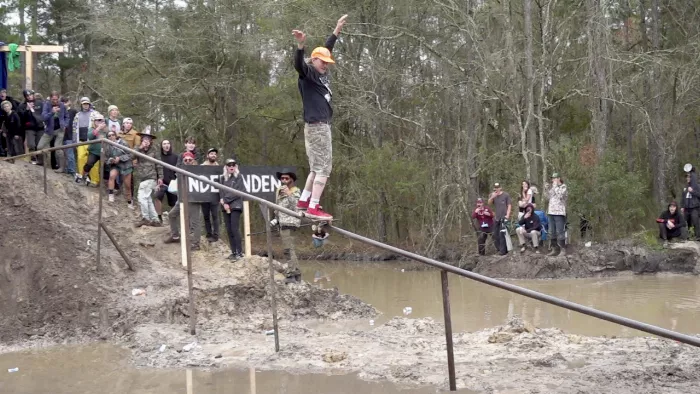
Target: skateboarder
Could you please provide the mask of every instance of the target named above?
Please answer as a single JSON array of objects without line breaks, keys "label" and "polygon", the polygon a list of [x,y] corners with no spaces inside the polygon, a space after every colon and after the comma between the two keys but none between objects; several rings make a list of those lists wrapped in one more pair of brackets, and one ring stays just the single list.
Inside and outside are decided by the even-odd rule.
[{"label": "skateboarder", "polygon": [[332,156],[331,123],[333,111],[331,104],[332,94],[328,72],[330,65],[335,63],[331,53],[339,34],[346,21],[347,15],[343,15],[338,21],[333,34],[327,39],[325,46],[315,48],[311,54],[311,60],[307,63],[304,59],[306,34],[299,30],[291,31],[298,44],[294,59],[294,66],[299,75],[298,87],[302,97],[303,107],[304,128],[306,152],[309,160],[310,172],[297,206],[299,209],[306,210],[306,216],[312,219],[321,220],[332,220],[333,216],[322,210],[319,204],[321,197],[332,168]]}]

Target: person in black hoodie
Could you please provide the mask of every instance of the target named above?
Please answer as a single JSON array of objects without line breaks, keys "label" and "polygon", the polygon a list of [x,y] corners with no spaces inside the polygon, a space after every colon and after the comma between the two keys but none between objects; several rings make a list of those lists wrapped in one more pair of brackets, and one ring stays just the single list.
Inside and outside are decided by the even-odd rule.
[{"label": "person in black hoodie", "polygon": [[[229,260],[235,261],[244,257],[241,239],[240,226],[240,218],[243,208],[243,198],[231,192],[220,189],[220,205],[224,214],[224,220],[227,231],[231,253],[228,257]],[[226,160],[224,169],[223,180],[223,185],[242,192],[246,192],[245,185],[236,160],[232,158]]]},{"label": "person in black hoodie", "polygon": [[19,102],[12,97],[7,95],[7,90],[3,88],[4,89],[0,89],[0,102],[4,101],[8,101],[12,104],[12,108],[14,111],[18,111],[19,103]]},{"label": "person in black hoodie", "polygon": [[659,218],[656,220],[658,224],[660,233],[660,237],[664,242],[664,246],[667,246],[669,241],[673,238],[679,238],[685,241],[688,237],[688,230],[684,216],[678,211],[676,202],[672,201],[668,206],[666,211],[662,212]]},{"label": "person in black hoodie", "polygon": [[19,116],[15,110],[13,110],[11,102],[7,100],[0,102],[0,110],[2,114],[0,118],[0,126],[4,125],[4,126],[7,131],[6,138],[7,138],[8,152],[9,156],[16,156],[24,153],[24,134]]},{"label": "person in black hoodie", "polygon": [[682,198],[681,207],[681,212],[684,216],[685,221],[688,227],[688,232],[690,231],[690,227],[693,227],[695,235],[695,240],[700,241],[700,188],[697,183],[697,177],[695,167],[692,167],[692,169],[686,173],[686,185],[681,194]]},{"label": "person in black hoodie", "polygon": [[[174,207],[177,201],[177,195],[169,192],[168,189],[170,182],[176,179],[174,171],[163,166],[163,183],[157,190],[155,196],[156,197],[155,204],[159,219],[162,223],[162,202],[164,198],[167,198],[167,203],[170,208]],[[161,143],[161,160],[166,163],[171,165],[176,166],[180,155],[175,154],[172,149],[172,143],[168,140],[163,140]]]},{"label": "person in black hoodie", "polygon": [[[36,106],[34,91],[30,90],[24,90],[23,93],[25,100],[19,107],[18,112],[25,132],[26,144],[29,153],[36,150],[39,142],[44,133],[45,126],[41,111],[41,109]],[[32,156],[31,159],[32,164],[36,164],[43,165],[43,158],[42,154],[37,156]]]},{"label": "person in black hoodie", "polygon": [[535,208],[532,204],[528,204],[525,208],[524,214],[518,223],[520,227],[516,228],[516,233],[520,242],[521,249],[521,253],[525,252],[527,248],[527,243],[526,239],[531,239],[535,253],[539,253],[538,248],[542,226],[541,225],[539,216],[534,212]]}]

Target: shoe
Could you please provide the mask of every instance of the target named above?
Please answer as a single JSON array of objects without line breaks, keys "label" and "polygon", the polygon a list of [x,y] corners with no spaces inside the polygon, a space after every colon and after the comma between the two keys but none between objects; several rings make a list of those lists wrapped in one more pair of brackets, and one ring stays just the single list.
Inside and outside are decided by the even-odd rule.
[{"label": "shoe", "polygon": [[245,257],[244,254],[241,253],[237,253],[236,255],[238,259],[241,259]]},{"label": "shoe", "polygon": [[523,253],[525,252],[527,248],[526,247],[525,245],[521,245],[520,252]]},{"label": "shoe", "polygon": [[667,248],[671,245],[670,244],[667,240],[663,242],[663,248]]},{"label": "shoe", "polygon": [[133,210],[135,209],[135,207],[133,203],[134,202],[131,202],[127,204],[128,209]]},{"label": "shoe", "polygon": [[75,183],[78,183],[79,184],[83,182],[83,177],[81,175],[77,174],[75,174],[75,180],[74,178]]},{"label": "shoe", "polygon": [[534,248],[535,254],[540,254],[539,248],[537,247]]},{"label": "shoe", "polygon": [[33,165],[37,165],[37,163],[36,159],[33,159],[29,162]]},{"label": "shoe", "polygon": [[551,252],[546,255],[550,257],[555,257],[559,255],[561,251],[556,241],[552,241],[551,244]]},{"label": "shoe", "polygon": [[180,241],[180,237],[178,236],[170,236],[164,240],[164,243],[167,244],[179,243]]},{"label": "shoe", "polygon": [[91,182],[92,183],[90,178],[87,174],[84,178],[84,181],[86,186],[90,186]]},{"label": "shoe", "polygon": [[147,225],[151,227],[162,227],[162,223],[157,220],[153,220],[155,221],[149,221]]},{"label": "shoe", "polygon": [[139,228],[145,226],[150,226],[152,222],[146,219],[142,219],[134,225],[136,226],[134,227]]},{"label": "shoe", "polygon": [[319,207],[315,208],[309,208],[306,213],[305,216],[313,220],[328,221],[329,221],[333,220],[333,216],[328,213],[324,211]]},{"label": "shoe", "polygon": [[309,207],[309,201],[303,201],[299,200],[297,203],[296,208],[302,210],[307,210]]},{"label": "shoe", "polygon": [[239,258],[237,254],[232,254],[234,253],[230,254],[227,258],[229,260],[233,261],[237,261]]},{"label": "shoe", "polygon": [[215,242],[215,238],[212,236],[206,236],[207,241],[210,243],[211,243]]},{"label": "shoe", "polygon": [[108,201],[111,203],[115,202],[115,198],[114,194],[109,194],[108,197]]},{"label": "shoe", "polygon": [[191,247],[191,251],[197,251],[201,250],[200,245],[198,244],[192,244]]}]

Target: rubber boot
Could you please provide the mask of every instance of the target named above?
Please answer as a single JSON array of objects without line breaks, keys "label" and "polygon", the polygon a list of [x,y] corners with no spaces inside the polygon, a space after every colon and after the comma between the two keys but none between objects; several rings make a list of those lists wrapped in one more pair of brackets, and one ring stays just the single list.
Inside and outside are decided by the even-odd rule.
[{"label": "rubber boot", "polygon": [[560,240],[559,242],[558,240],[558,246],[560,250],[561,250],[564,255],[568,255],[568,251],[567,248],[566,243],[564,240]]},{"label": "rubber boot", "polygon": [[560,250],[559,246],[555,240],[552,240],[550,244],[551,244],[551,250],[549,254],[546,255],[550,257],[555,257],[559,255],[560,254]]}]

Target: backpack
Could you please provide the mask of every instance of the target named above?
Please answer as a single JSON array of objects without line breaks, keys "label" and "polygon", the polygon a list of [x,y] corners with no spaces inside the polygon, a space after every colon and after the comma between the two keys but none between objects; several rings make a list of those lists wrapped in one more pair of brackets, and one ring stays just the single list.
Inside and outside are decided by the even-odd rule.
[{"label": "backpack", "polygon": [[543,241],[547,240],[548,228],[548,218],[544,211],[540,210],[536,210],[535,212],[538,216],[540,218],[540,222],[542,227],[541,235],[542,241]]}]

